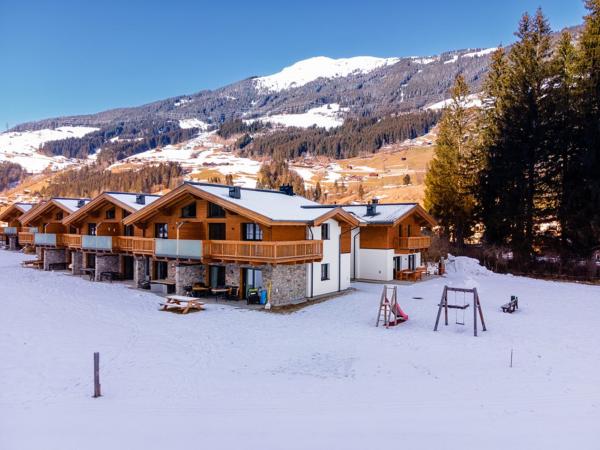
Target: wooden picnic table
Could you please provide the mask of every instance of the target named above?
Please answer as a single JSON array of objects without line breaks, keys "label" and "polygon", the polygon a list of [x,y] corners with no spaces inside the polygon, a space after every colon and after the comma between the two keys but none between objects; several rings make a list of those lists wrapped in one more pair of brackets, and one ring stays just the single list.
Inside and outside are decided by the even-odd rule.
[{"label": "wooden picnic table", "polygon": [[43,260],[39,259],[35,259],[37,260],[27,260],[22,262],[21,265],[24,267],[28,267],[41,268],[43,265]]},{"label": "wooden picnic table", "polygon": [[119,280],[121,278],[121,274],[119,272],[113,271],[102,271],[100,275],[100,281],[101,281],[106,278],[111,282],[115,280]]},{"label": "wooden picnic table", "polygon": [[164,311],[171,309],[181,311],[182,314],[187,314],[191,309],[200,310],[204,310],[204,303],[196,299],[198,298],[179,295],[167,295],[165,302],[159,303],[160,309]]}]

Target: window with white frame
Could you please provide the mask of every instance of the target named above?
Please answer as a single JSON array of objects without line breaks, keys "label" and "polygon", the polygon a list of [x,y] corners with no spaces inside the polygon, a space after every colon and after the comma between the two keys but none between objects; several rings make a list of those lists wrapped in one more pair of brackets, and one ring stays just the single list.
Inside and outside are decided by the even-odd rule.
[{"label": "window with white frame", "polygon": [[328,263],[322,264],[321,265],[321,279],[322,281],[331,279],[330,278],[330,275],[329,264]]},{"label": "window with white frame", "polygon": [[329,240],[330,238],[330,233],[329,224],[327,223],[323,223],[321,226],[321,239],[324,240]]}]

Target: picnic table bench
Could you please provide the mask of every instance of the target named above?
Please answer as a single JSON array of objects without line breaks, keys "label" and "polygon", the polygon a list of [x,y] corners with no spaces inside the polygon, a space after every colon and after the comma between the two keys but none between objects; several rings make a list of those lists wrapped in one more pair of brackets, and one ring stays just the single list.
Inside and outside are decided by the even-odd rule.
[{"label": "picnic table bench", "polygon": [[200,301],[196,298],[192,297],[177,295],[168,295],[164,302],[159,303],[160,310],[165,311],[170,309],[179,311],[183,314],[187,314],[191,309],[200,310],[204,310],[204,303]]},{"label": "picnic table bench", "polygon": [[28,267],[41,268],[43,265],[43,260],[39,259],[34,259],[36,260],[30,260],[22,261],[21,265],[24,267]]},{"label": "picnic table bench", "polygon": [[502,311],[505,313],[513,313],[517,308],[518,310],[518,297],[514,296],[511,296],[511,300],[507,303],[501,306]]},{"label": "picnic table bench", "polygon": [[120,280],[122,275],[118,272],[112,271],[102,271],[100,275],[100,281],[107,279],[111,282],[115,280]]}]

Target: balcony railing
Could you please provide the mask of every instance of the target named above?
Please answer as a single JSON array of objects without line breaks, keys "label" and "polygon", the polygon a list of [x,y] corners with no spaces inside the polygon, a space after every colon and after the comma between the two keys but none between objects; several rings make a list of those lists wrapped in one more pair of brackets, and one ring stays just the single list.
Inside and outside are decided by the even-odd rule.
[{"label": "balcony railing", "polygon": [[154,252],[155,256],[190,259],[202,259],[203,253],[203,242],[200,240],[187,240],[165,239],[156,239],[154,243],[155,247]]},{"label": "balcony railing", "polygon": [[81,248],[84,250],[107,251],[113,251],[113,236],[99,236],[83,235],[81,241]]},{"label": "balcony railing", "polygon": [[35,234],[31,232],[19,232],[18,235],[18,239],[20,244],[22,245],[26,245],[33,244],[34,242],[34,236]]},{"label": "balcony railing", "polygon": [[270,263],[301,263],[321,260],[323,255],[323,246],[322,241],[314,240],[290,241],[211,241],[163,239],[123,236],[96,236],[62,235],[65,245],[74,248],[117,251],[142,255],[170,258],[243,262]]},{"label": "balcony railing", "polygon": [[271,242],[265,241],[256,242],[246,241],[204,241],[204,256],[209,259],[231,261],[273,263],[317,261],[322,259],[323,249],[322,241],[314,240],[306,240],[302,241],[275,241]]},{"label": "balcony railing", "polygon": [[417,250],[426,249],[430,247],[431,243],[431,237],[427,236],[419,236],[417,237],[396,237],[394,240],[394,248],[397,250]]},{"label": "balcony railing", "polygon": [[63,241],[64,245],[70,248],[75,249],[81,249],[82,243],[82,236],[77,234],[64,234],[63,237]]},{"label": "balcony railing", "polygon": [[6,235],[17,235],[19,231],[19,228],[17,227],[4,227],[3,233]]},{"label": "balcony railing", "polygon": [[54,247],[61,246],[63,243],[62,234],[48,233],[34,233],[34,244],[41,246],[50,246]]}]

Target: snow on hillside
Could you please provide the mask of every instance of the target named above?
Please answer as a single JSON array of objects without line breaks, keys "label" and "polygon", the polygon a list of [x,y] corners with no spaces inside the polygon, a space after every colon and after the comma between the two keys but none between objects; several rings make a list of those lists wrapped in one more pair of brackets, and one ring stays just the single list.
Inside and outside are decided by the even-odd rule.
[{"label": "snow on hillside", "polygon": [[[184,315],[157,311],[160,298],[150,292],[131,289],[120,283],[96,283],[61,273],[21,268],[20,261],[31,257],[0,250],[0,284],[3,288],[3,312],[0,316],[0,371],[4,388],[0,390],[0,448],[14,450],[197,449],[380,449],[398,445],[417,450],[440,448],[455,450],[483,447],[489,450],[545,448],[590,450],[598,447],[600,412],[600,390],[596,379],[600,366],[600,286],[552,282],[476,271],[473,262],[457,258],[459,270],[429,281],[398,286],[399,302],[410,321],[391,329],[375,328],[381,284],[355,283],[353,292],[285,315],[237,308],[236,303],[207,304],[207,311]],[[478,288],[488,329],[477,337],[472,336],[472,308],[466,310],[464,327],[456,324],[454,309],[448,326],[432,331],[443,285]],[[100,351],[102,398],[92,399],[92,352]],[[518,294],[521,308],[512,315],[502,313],[499,306]],[[462,304],[462,294],[449,300]],[[508,367],[513,349],[513,367]]]},{"label": "snow on hillside", "polygon": [[0,134],[0,161],[8,161],[20,164],[29,172],[38,173],[49,167],[53,169],[58,169],[66,167],[74,162],[61,156],[55,157],[50,157],[39,153],[38,149],[43,143],[70,138],[80,138],[91,132],[98,130],[99,128],[78,126],[74,127],[66,126],[53,129],[45,129],[33,131],[15,132],[6,132]]},{"label": "snow on hillside", "polygon": [[479,57],[487,55],[492,53],[498,49],[497,47],[491,47],[493,48],[489,48],[476,51],[463,54],[462,56],[463,58],[472,57]]},{"label": "snow on hillside", "polygon": [[269,76],[259,77],[254,80],[256,87],[261,90],[270,91],[280,91],[291,88],[300,87],[319,78],[338,78],[360,73],[368,73],[381,67],[394,64],[399,61],[399,58],[382,58],[367,56],[335,59],[327,57],[322,56],[311,58],[297,62],[277,73]]},{"label": "snow on hillside", "polygon": [[[475,94],[471,94],[466,97],[466,100],[463,106],[467,108],[476,107],[481,107],[482,103],[481,98],[481,94],[476,92]],[[427,110],[440,110],[448,106],[452,101],[451,99],[448,99],[432,104],[426,107]]]},{"label": "snow on hillside", "polygon": [[180,128],[184,129],[197,128],[201,130],[201,131],[205,131],[207,130],[209,126],[207,123],[200,120],[196,118],[191,118],[193,119],[184,119],[179,121],[179,124]]},{"label": "snow on hillside", "polygon": [[288,127],[298,127],[305,128],[315,126],[330,129],[342,125],[344,120],[344,113],[348,110],[345,108],[341,108],[339,104],[333,103],[310,109],[304,113],[294,114],[282,114],[265,116],[257,119],[248,120],[247,122],[261,121],[262,122],[269,122]]}]

